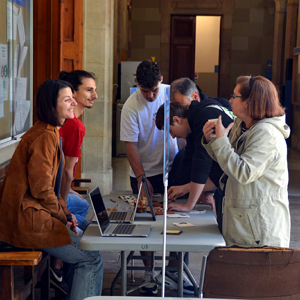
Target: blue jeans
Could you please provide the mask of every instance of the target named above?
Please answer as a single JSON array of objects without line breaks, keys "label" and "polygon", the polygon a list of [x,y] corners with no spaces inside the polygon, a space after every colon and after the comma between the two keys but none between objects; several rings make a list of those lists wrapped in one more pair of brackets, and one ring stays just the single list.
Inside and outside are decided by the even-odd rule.
[{"label": "blue jeans", "polygon": [[68,288],[68,292],[67,299],[76,300],[81,300],[87,297],[96,296],[101,296],[102,291],[103,273],[103,262],[99,252],[97,251],[88,251],[80,249],[79,244],[80,238],[67,228],[69,232],[71,239],[72,243],[64,246],[49,248],[41,249],[60,259],[64,262],[71,264],[73,270],[71,279]]},{"label": "blue jeans", "polygon": [[83,231],[85,231],[86,227],[90,224],[89,223],[85,218],[88,213],[89,207],[89,205],[87,201],[80,198],[78,195],[69,193],[67,203],[67,207],[70,212],[75,215],[78,221],[78,227]]}]

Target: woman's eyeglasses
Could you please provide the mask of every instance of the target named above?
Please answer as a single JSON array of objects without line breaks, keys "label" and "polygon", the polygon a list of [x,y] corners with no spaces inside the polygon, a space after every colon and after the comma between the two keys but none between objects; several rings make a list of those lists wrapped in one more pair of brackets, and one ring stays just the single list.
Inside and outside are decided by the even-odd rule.
[{"label": "woman's eyeglasses", "polygon": [[231,99],[240,98],[244,98],[241,96],[239,96],[232,94],[230,99],[233,98]]}]

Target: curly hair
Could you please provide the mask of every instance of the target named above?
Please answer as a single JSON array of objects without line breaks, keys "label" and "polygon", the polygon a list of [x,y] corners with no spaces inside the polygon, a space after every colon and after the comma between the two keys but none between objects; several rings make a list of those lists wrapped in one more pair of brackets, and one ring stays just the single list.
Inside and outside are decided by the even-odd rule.
[{"label": "curly hair", "polygon": [[142,87],[151,89],[151,90],[157,86],[157,85],[161,80],[161,73],[157,63],[150,61],[147,60],[140,63],[137,69],[135,82],[136,81]]}]

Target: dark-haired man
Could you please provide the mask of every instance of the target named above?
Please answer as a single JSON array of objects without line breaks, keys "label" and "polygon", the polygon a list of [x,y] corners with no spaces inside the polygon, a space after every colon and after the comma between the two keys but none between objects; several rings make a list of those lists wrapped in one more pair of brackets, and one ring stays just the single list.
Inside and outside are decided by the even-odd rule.
[{"label": "dark-haired man", "polygon": [[74,99],[76,100],[77,104],[74,109],[74,118],[66,120],[63,127],[59,131],[63,141],[63,150],[65,158],[65,163],[62,181],[61,194],[63,198],[66,202],[67,206],[71,213],[75,214],[79,224],[80,229],[84,230],[88,223],[84,218],[87,214],[89,206],[86,200],[83,199],[82,196],[71,190],[71,184],[75,174],[78,158],[81,157],[81,147],[85,132],[85,127],[79,118],[82,115],[85,108],[92,108],[95,100],[98,98],[96,91],[95,74],[82,70],[75,70],[70,72],[64,71],[60,72],[59,79],[69,82],[74,88]]},{"label": "dark-haired man", "polygon": [[[136,79],[139,89],[127,99],[123,107],[121,116],[120,139],[125,142],[127,156],[130,166],[130,180],[133,193],[137,194],[142,179],[142,175],[146,176],[151,196],[153,192],[164,194],[163,177],[163,160],[164,138],[164,133],[158,130],[155,125],[155,119],[157,110],[165,101],[165,90],[168,86],[162,83],[162,78],[159,66],[154,62],[148,61],[144,61],[137,67]],[[147,295],[157,295],[157,285],[152,283],[145,286],[140,289],[141,293]],[[178,150],[176,140],[170,138],[170,166]],[[150,271],[145,271],[145,281],[148,281],[153,275]],[[150,260],[144,260],[145,266],[151,266]],[[142,255],[149,255],[149,253],[142,252]]]},{"label": "dark-haired man", "polygon": [[[212,160],[202,145],[201,141],[203,134],[202,130],[205,123],[211,119],[217,119],[221,114],[223,123],[226,126],[233,122],[233,118],[230,112],[221,106],[217,101],[210,99],[200,100],[200,102],[192,100],[189,106],[184,106],[177,102],[171,102],[170,107],[170,133],[173,138],[182,138],[187,139],[188,153],[185,152],[186,160],[191,162],[189,178],[188,176],[190,182],[176,191],[171,187],[168,192],[169,198],[173,198],[179,195],[183,195],[189,192],[188,202],[184,204],[176,203],[170,203],[168,208],[178,211],[191,211],[198,200],[202,192],[211,170]],[[157,113],[156,124],[159,129],[163,129],[164,124],[163,120],[164,106],[161,106]]]},{"label": "dark-haired man", "polygon": [[[65,161],[61,186],[61,195],[65,202],[69,210],[75,217],[79,228],[84,231],[89,223],[85,218],[88,212],[89,206],[88,202],[79,194],[75,192],[70,188],[75,174],[78,158],[81,157],[81,147],[85,132],[85,128],[83,123],[79,119],[85,108],[92,108],[95,100],[98,98],[96,91],[95,74],[82,70],[75,70],[70,72],[62,71],[59,74],[59,79],[69,82],[73,86],[74,90],[73,98],[76,100],[77,104],[74,109],[74,119],[67,119],[59,131],[62,140],[64,156]],[[57,259],[52,259],[51,269],[51,283],[66,293],[67,286],[63,278],[62,265],[62,261]]]}]

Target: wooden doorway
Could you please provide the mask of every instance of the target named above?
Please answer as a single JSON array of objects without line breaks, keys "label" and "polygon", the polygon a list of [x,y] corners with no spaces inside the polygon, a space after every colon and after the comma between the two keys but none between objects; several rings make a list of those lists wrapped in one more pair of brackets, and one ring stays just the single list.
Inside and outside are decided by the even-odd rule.
[{"label": "wooden doorway", "polygon": [[171,16],[171,30],[170,53],[170,83],[174,80],[183,77],[187,77],[194,81],[195,55],[195,40],[196,16]]},{"label": "wooden doorway", "polygon": [[220,37],[221,27],[221,16],[211,16],[195,15],[191,16],[181,15],[172,15],[171,20],[170,57],[170,74],[169,72],[170,83],[174,80],[183,77],[187,77],[194,81],[204,92],[210,96],[217,97],[219,94],[219,75],[220,49],[220,45],[221,41]]},{"label": "wooden doorway", "polygon": [[[71,71],[75,69],[82,69],[83,51],[83,0],[46,0],[44,1],[33,1],[33,65],[33,95],[35,96],[37,88],[41,83],[50,78],[56,78],[61,70]],[[78,160],[75,177],[81,179],[81,159]],[[35,98],[32,103],[35,105]]]}]

